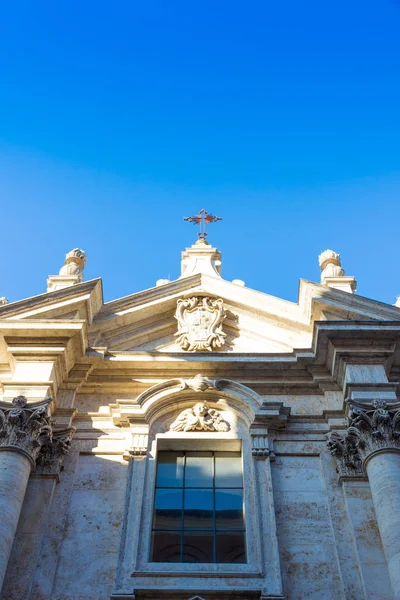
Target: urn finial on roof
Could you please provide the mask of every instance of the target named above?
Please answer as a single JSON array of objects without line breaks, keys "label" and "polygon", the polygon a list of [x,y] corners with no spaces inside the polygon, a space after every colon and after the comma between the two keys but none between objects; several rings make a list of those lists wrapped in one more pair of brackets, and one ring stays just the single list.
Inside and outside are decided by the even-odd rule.
[{"label": "urn finial on roof", "polygon": [[67,253],[65,259],[64,264],[61,268],[58,275],[49,276],[47,281],[48,287],[47,291],[49,292],[65,288],[82,282],[84,266],[87,258],[85,252],[79,248],[75,248]]},{"label": "urn finial on roof", "polygon": [[319,256],[319,264],[321,268],[321,284],[330,287],[351,293],[355,293],[356,289],[356,282],[354,277],[350,276],[346,276],[345,272],[341,265],[340,255],[332,250],[329,249],[322,252]]}]

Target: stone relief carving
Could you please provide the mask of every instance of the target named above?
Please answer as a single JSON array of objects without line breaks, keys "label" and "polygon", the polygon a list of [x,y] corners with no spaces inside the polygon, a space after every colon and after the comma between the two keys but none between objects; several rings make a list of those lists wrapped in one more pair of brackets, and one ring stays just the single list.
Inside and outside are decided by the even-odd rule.
[{"label": "stone relief carving", "polygon": [[73,435],[75,432],[75,428],[68,428],[63,430],[53,431],[52,440],[43,445],[36,460],[36,474],[58,474],[63,468],[64,457],[69,453]]},{"label": "stone relief carving", "polygon": [[24,452],[35,462],[42,447],[52,442],[52,426],[51,419],[49,415],[49,406],[52,401],[50,397],[46,398],[41,402],[28,405],[26,397],[21,396],[14,398],[11,405],[3,402],[0,403],[0,447],[15,447]]},{"label": "stone relief carving", "polygon": [[207,404],[203,402],[196,403],[192,408],[182,411],[175,421],[170,426],[170,430],[178,432],[199,431],[212,431],[225,432],[229,430],[229,425],[221,416],[218,410],[209,408]]},{"label": "stone relief carving", "polygon": [[86,260],[86,253],[80,249],[76,248],[67,253],[66,256],[65,261],[59,272],[59,275],[64,276],[69,276],[71,275],[78,276],[80,282],[83,278],[83,273],[84,267]]},{"label": "stone relief carving", "polygon": [[182,379],[181,390],[189,388],[196,392],[205,391],[208,389],[217,389],[215,380],[211,380],[198,374],[193,378],[185,380]]},{"label": "stone relief carving", "polygon": [[197,351],[211,351],[219,349],[224,345],[226,336],[222,328],[223,322],[226,316],[226,310],[222,299],[218,298],[216,299],[205,296],[195,296],[185,299],[178,299],[175,317],[178,322],[178,331],[176,334],[178,343],[183,350],[192,352]]},{"label": "stone relief carving", "polygon": [[352,401],[347,401],[349,408],[347,420],[348,428],[343,435],[337,432],[331,433],[328,444],[332,454],[339,462],[339,471],[341,475],[355,475],[363,473],[363,466],[365,459],[373,453],[385,448],[394,448],[400,451],[400,402],[388,405],[384,399],[378,399],[369,404]]}]

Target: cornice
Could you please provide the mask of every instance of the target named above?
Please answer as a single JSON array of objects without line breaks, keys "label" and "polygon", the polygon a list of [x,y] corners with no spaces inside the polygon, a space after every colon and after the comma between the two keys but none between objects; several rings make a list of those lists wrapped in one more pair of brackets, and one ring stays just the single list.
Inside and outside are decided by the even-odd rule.
[{"label": "cornice", "polygon": [[88,321],[91,322],[93,317],[103,304],[102,279],[98,278],[93,280],[88,281],[56,291],[48,292],[4,305],[0,307],[0,320],[7,319],[25,319],[35,317],[41,313],[56,309],[78,301],[90,302],[87,306],[87,311]]}]

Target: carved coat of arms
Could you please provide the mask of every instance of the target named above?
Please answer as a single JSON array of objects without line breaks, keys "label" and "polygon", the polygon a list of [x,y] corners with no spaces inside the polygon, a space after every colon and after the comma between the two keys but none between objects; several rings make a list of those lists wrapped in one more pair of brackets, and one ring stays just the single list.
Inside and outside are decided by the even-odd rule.
[{"label": "carved coat of arms", "polygon": [[196,296],[185,299],[178,299],[177,304],[177,308],[175,316],[178,322],[178,332],[175,334],[178,338],[178,342],[182,349],[188,351],[211,351],[221,348],[224,344],[226,336],[222,329],[222,325],[225,318],[226,314],[222,299],[218,298],[216,299],[205,296]]}]

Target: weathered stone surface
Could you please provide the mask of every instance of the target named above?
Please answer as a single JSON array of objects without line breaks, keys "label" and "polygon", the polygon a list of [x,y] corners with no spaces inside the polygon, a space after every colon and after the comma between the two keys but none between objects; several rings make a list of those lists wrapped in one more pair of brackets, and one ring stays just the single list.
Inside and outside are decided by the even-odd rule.
[{"label": "weathered stone surface", "polygon": [[75,475],[72,493],[68,509],[62,544],[58,561],[57,575],[51,595],[52,600],[76,599],[94,600],[107,597],[111,594],[118,555],[119,542],[127,473],[126,464],[120,457],[98,456],[83,456],[79,460]]},{"label": "weathered stone surface", "polygon": [[343,483],[343,488],[347,517],[346,522],[347,528],[352,535],[358,560],[358,567],[362,583],[362,592],[365,598],[378,598],[382,600],[393,600],[394,598],[390,583],[387,564],[383,550],[369,483],[356,481],[347,481]]},{"label": "weathered stone surface", "polygon": [[4,581],[1,600],[18,600],[28,598],[36,571],[37,561],[40,551],[42,541],[45,534],[48,508],[52,500],[55,484],[55,479],[44,479],[33,478],[29,482],[26,493],[8,565],[7,574]]},{"label": "weathered stone surface", "polygon": [[285,457],[277,456],[272,468],[279,548],[282,568],[284,591],[288,600],[316,599],[336,600],[345,598],[332,530],[325,487],[318,457]]}]

